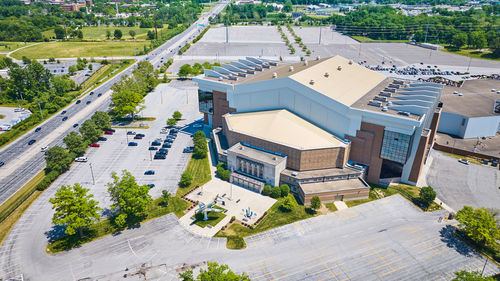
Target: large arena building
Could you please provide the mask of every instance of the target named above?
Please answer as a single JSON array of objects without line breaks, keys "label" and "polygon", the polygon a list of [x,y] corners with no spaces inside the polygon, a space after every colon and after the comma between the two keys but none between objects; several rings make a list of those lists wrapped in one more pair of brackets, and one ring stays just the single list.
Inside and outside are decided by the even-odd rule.
[{"label": "large arena building", "polygon": [[411,184],[416,184],[429,149],[433,142],[441,111],[440,97],[443,86],[431,83],[397,80],[389,78],[337,55],[336,57],[293,63],[284,63],[248,57],[213,69],[194,79],[198,83],[200,111],[204,113],[205,123],[212,127],[219,161],[226,162],[233,171],[231,181],[260,192],[264,185],[289,184],[294,193],[306,204],[317,194],[324,202],[364,198],[368,196],[369,188],[365,181],[375,183],[397,180]]}]

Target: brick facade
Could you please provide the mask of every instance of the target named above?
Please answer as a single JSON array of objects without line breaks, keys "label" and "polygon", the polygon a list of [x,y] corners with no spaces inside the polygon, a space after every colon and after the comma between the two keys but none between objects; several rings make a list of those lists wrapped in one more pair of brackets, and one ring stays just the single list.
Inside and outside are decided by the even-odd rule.
[{"label": "brick facade", "polygon": [[213,121],[212,119],[213,124],[212,127],[215,128],[222,126],[222,119],[224,114],[236,112],[237,111],[233,108],[229,107],[229,103],[227,99],[227,94],[223,92],[215,91],[213,91],[213,116],[212,114]]}]

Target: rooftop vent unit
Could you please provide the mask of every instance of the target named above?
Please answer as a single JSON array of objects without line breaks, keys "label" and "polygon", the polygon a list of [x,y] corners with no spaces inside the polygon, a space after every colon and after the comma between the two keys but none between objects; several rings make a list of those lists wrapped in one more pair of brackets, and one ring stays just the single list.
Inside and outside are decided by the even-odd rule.
[{"label": "rooftop vent unit", "polygon": [[458,96],[463,96],[463,94],[461,93],[459,93]]},{"label": "rooftop vent unit", "polygon": [[454,91],[453,94],[458,94],[458,92],[456,91]]},{"label": "rooftop vent unit", "polygon": [[262,65],[263,68],[270,68],[270,65],[266,62],[265,61]]},{"label": "rooftop vent unit", "polygon": [[316,60],[320,60],[320,56],[318,56],[317,55]]},{"label": "rooftop vent unit", "polygon": [[383,106],[382,109],[383,112],[387,112],[388,111],[388,107],[387,106]]},{"label": "rooftop vent unit", "polygon": [[297,176],[299,174],[296,172],[292,172],[291,175],[293,176]]},{"label": "rooftop vent unit", "polygon": [[388,101],[387,106],[392,106],[393,102],[392,104],[392,101]]},{"label": "rooftop vent unit", "polygon": [[277,157],[273,156],[273,160],[277,160]]},{"label": "rooftop vent unit", "polygon": [[349,60],[348,64],[351,65],[353,64],[353,61],[351,60]]},{"label": "rooftop vent unit", "polygon": [[308,65],[308,62],[305,60],[304,59],[303,65],[306,66]]},{"label": "rooftop vent unit", "polygon": [[338,66],[337,69],[339,71],[343,70],[342,69],[342,66]]},{"label": "rooftop vent unit", "polygon": [[293,66],[289,66],[289,72],[293,72],[294,71],[294,67]]},{"label": "rooftop vent unit", "polygon": [[378,94],[381,96],[388,97],[392,97],[392,93],[387,92],[383,92],[383,91]]},{"label": "rooftop vent unit", "polygon": [[399,80],[394,80],[393,83],[398,85],[402,85],[405,83],[403,81]]},{"label": "rooftop vent unit", "polygon": [[385,102],[387,101],[387,97],[380,96],[376,96],[375,95],[374,100]]},{"label": "rooftop vent unit", "polygon": [[220,77],[219,75],[218,80],[219,81],[223,81],[223,77]]},{"label": "rooftop vent unit", "polygon": [[329,77],[329,73],[327,72],[325,72],[324,76],[327,77]]},{"label": "rooftop vent unit", "polygon": [[386,88],[382,91],[385,91],[390,93],[394,93],[397,91],[395,89],[391,88]]},{"label": "rooftop vent unit", "polygon": [[399,85],[393,84],[392,83],[387,86],[390,88],[399,89]]},{"label": "rooftop vent unit", "polygon": [[272,78],[277,78],[278,77],[276,72],[273,72],[272,74]]},{"label": "rooftop vent unit", "polygon": [[310,85],[314,85],[315,81],[311,79],[309,82]]},{"label": "rooftop vent unit", "polygon": [[229,80],[237,80],[237,77],[231,74],[228,76]]},{"label": "rooftop vent unit", "polygon": [[410,116],[410,113],[405,111],[398,111],[398,114],[401,115],[406,116]]},{"label": "rooftop vent unit", "polygon": [[371,100],[368,102],[368,106],[369,105],[377,107],[381,107],[382,106],[382,102],[381,101],[377,101]]}]

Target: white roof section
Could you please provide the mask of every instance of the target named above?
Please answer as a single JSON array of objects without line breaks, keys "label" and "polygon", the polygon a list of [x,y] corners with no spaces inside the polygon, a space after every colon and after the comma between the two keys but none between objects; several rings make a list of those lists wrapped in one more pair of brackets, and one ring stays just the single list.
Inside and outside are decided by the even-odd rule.
[{"label": "white roof section", "polygon": [[337,147],[347,147],[345,142],[328,132],[305,120],[285,109],[280,110],[262,111],[256,112],[232,114],[227,114],[224,116],[227,122],[229,130],[269,141],[304,150]]},{"label": "white roof section", "polygon": [[384,80],[387,77],[377,72],[370,70],[365,67],[351,61],[340,56],[335,56],[291,75],[288,77],[334,100],[347,106],[351,106]]}]

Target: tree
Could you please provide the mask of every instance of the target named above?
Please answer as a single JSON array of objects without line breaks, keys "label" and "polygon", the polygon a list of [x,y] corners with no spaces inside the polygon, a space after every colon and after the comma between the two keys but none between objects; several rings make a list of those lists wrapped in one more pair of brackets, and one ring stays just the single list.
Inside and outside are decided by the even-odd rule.
[{"label": "tree", "polygon": [[290,211],[294,208],[295,204],[294,200],[289,196],[288,196],[286,197],[285,197],[281,205],[282,209],[287,210],[285,211]]},{"label": "tree", "polygon": [[155,39],[155,35],[154,31],[150,30],[147,32],[147,37],[149,40],[153,40]]},{"label": "tree", "polygon": [[123,35],[121,30],[120,29],[116,29],[114,32],[114,38],[119,40],[120,39],[121,39]]},{"label": "tree", "polygon": [[226,166],[222,163],[218,163],[217,166],[216,175],[221,179],[225,181],[229,181],[231,172],[224,167]]},{"label": "tree", "polygon": [[483,277],[479,271],[476,271],[468,272],[464,270],[460,270],[462,271],[455,272],[455,278],[452,279],[452,281],[494,281],[496,280],[492,277],[487,276]]},{"label": "tree", "polygon": [[458,49],[459,49],[467,43],[468,39],[468,37],[466,33],[464,32],[459,32],[452,37],[452,42],[451,40],[452,46],[453,46]]},{"label": "tree", "polygon": [[45,152],[46,168],[48,172],[52,171],[56,171],[60,174],[68,169],[69,166],[73,160],[70,154],[63,148],[59,146],[54,146]]},{"label": "tree", "polygon": [[70,67],[69,65],[68,71],[71,75],[72,74],[78,71],[78,69],[76,65],[71,65]]},{"label": "tree", "polygon": [[492,51],[492,55],[495,57],[500,57],[500,37],[495,37],[497,38],[492,39],[490,43],[489,42],[489,47]]},{"label": "tree", "polygon": [[182,77],[186,77],[187,76],[191,73],[192,73],[192,69],[190,65],[189,64],[185,64],[181,66],[178,72],[178,76]]},{"label": "tree", "polygon": [[82,137],[78,132],[72,131],[65,137],[64,137],[63,141],[68,149],[69,149],[69,151],[74,153],[77,155],[82,155],[86,148],[85,144],[82,139]]},{"label": "tree", "polygon": [[111,32],[108,30],[106,30],[106,38],[109,40],[111,36]]},{"label": "tree", "polygon": [[120,117],[125,116],[123,115],[130,114],[134,119],[134,114],[139,112],[144,108],[141,103],[144,103],[144,98],[142,94],[133,90],[125,88],[113,93],[112,99],[113,107],[113,113]]},{"label": "tree", "polygon": [[60,26],[56,26],[54,29],[54,34],[55,32],[56,39],[65,39],[66,35],[65,29],[64,28]]},{"label": "tree", "polygon": [[180,183],[179,183],[181,187],[185,187],[189,186],[192,182],[193,178],[190,172],[186,171],[184,172],[183,172],[181,176]]},{"label": "tree", "polygon": [[167,126],[172,127],[176,125],[178,121],[177,120],[173,118],[171,118],[167,119],[167,123],[166,121]]},{"label": "tree", "polygon": [[485,208],[481,208],[475,209],[469,206],[464,206],[461,210],[457,212],[456,217],[459,222],[459,229],[472,240],[477,243],[483,245],[495,245],[496,240],[500,239],[500,231],[497,222],[495,218],[496,214],[492,211]]},{"label": "tree", "polygon": [[134,30],[130,30],[129,33],[129,34],[132,38],[133,40],[135,38],[136,32]]},{"label": "tree", "polygon": [[182,113],[179,111],[175,111],[172,115],[173,118],[177,120],[180,120],[182,117]]},{"label": "tree", "polygon": [[194,281],[193,271],[191,270],[187,270],[187,271],[180,273],[179,274],[179,278],[183,281]]},{"label": "tree", "polygon": [[90,119],[86,119],[81,125],[79,129],[80,132],[86,141],[87,140],[93,142],[97,141],[101,133],[101,131],[97,128],[95,123]]},{"label": "tree", "polygon": [[285,3],[285,5],[283,7],[282,11],[286,13],[291,12],[292,12],[293,8],[291,0],[287,0]]},{"label": "tree", "polygon": [[93,64],[89,64],[88,67],[88,68],[91,72],[93,69]]},{"label": "tree", "polygon": [[115,222],[119,227],[123,227],[128,220],[142,216],[148,205],[153,201],[149,193],[149,187],[146,185],[138,185],[135,178],[131,174],[130,172],[123,170],[120,178],[115,171],[112,175],[113,182],[107,184],[108,188],[108,192],[110,195],[112,204],[111,208],[116,211]]},{"label": "tree", "polygon": [[423,187],[420,189],[419,200],[425,207],[427,207],[433,202],[436,197],[436,193],[433,189],[432,187],[428,186],[424,187]]},{"label": "tree", "polygon": [[288,195],[290,191],[290,187],[286,184],[282,184],[280,187],[281,193],[281,197],[285,197],[288,196]]},{"label": "tree", "polygon": [[76,34],[79,39],[83,39],[83,34],[82,30],[78,30],[77,32],[76,30]]},{"label": "tree", "polygon": [[110,128],[111,123],[111,119],[108,113],[106,112],[101,111],[97,111],[92,115],[91,119],[94,123],[98,130],[104,131],[105,130]]},{"label": "tree", "polygon": [[319,197],[317,196],[313,196],[311,199],[311,208],[316,211],[320,209],[321,207],[321,201]]},{"label": "tree", "polygon": [[270,196],[271,194],[272,189],[270,185],[265,185],[262,191],[262,194],[266,196]]},{"label": "tree", "polygon": [[487,46],[486,33],[485,35],[484,31],[474,31],[469,34],[469,45],[475,49],[482,49],[486,47]]},{"label": "tree", "polygon": [[197,131],[193,136],[194,149],[193,156],[194,157],[198,159],[204,158],[207,156],[208,148],[206,140],[206,137],[203,131]]},{"label": "tree", "polygon": [[200,273],[197,277],[197,280],[204,281],[250,281],[249,277],[244,273],[240,275],[235,274],[234,272],[230,270],[229,266],[225,265],[220,265],[215,262],[208,262],[208,268],[205,270],[201,268]]},{"label": "tree", "polygon": [[277,199],[275,198],[279,198],[281,195],[281,189],[277,186],[276,186],[272,188],[271,193],[271,197]]},{"label": "tree", "polygon": [[77,183],[72,186],[62,186],[58,189],[53,198],[49,198],[49,202],[53,204],[52,209],[56,209],[51,222],[55,225],[65,226],[65,233],[68,235],[73,235],[78,231],[81,238],[83,235],[83,229],[90,226],[95,222],[100,220],[100,213],[101,209],[98,205],[98,202],[92,199],[93,195],[88,193],[89,189],[84,188]]},{"label": "tree", "polygon": [[163,205],[167,206],[172,196],[173,195],[166,190],[162,190],[162,194],[161,199]]}]

